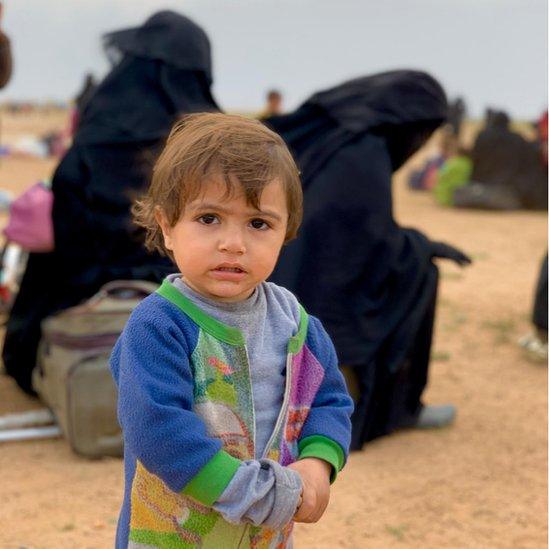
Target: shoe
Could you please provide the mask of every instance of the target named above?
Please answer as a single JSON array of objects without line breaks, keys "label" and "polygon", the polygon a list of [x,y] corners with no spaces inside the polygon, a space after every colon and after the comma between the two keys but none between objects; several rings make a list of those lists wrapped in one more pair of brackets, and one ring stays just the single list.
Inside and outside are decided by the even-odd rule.
[{"label": "shoe", "polygon": [[454,422],[456,415],[456,406],[449,404],[445,405],[424,406],[422,409],[414,426],[416,428],[422,429],[439,428],[452,424]]},{"label": "shoe", "polygon": [[524,349],[526,355],[529,359],[539,363],[547,363],[548,357],[548,346],[547,341],[545,341],[536,334],[532,333],[522,337],[519,341],[519,345]]}]

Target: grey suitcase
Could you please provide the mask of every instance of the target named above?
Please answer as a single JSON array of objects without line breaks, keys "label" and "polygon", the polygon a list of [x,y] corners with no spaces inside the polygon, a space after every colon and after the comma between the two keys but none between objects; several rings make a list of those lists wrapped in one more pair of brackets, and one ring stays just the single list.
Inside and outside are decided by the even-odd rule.
[{"label": "grey suitcase", "polygon": [[39,346],[37,366],[33,374],[33,386],[45,404],[52,410],[64,435],[76,453],[93,458],[122,455],[123,447],[122,435],[117,419],[117,391],[109,369],[109,358],[113,347],[131,312],[143,298],[155,291],[158,285],[145,281],[114,281],[107,284],[94,296],[84,303],[60,312],[44,320],[42,324],[42,338]]}]

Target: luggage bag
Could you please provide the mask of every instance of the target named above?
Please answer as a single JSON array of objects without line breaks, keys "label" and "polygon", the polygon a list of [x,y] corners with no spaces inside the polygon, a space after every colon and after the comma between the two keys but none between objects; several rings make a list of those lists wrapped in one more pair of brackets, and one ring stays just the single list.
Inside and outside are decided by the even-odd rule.
[{"label": "luggage bag", "polygon": [[76,453],[93,458],[122,455],[123,449],[122,433],[117,420],[117,391],[109,366],[109,359],[114,345],[123,329],[130,314],[143,298],[155,291],[158,285],[147,281],[121,281],[109,282],[94,296],[82,304],[62,311],[44,320],[42,324],[42,337],[38,351],[38,362],[33,374],[33,386],[44,403],[52,410],[64,435]]}]

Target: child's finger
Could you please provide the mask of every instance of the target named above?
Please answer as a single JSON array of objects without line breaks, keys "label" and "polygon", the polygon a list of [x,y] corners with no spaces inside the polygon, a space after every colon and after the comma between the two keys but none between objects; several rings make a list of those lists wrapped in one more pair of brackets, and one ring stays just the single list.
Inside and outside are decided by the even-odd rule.
[{"label": "child's finger", "polygon": [[302,502],[296,512],[294,516],[294,520],[301,522],[309,522],[311,515],[315,512],[317,503],[316,493],[305,485],[302,496]]},{"label": "child's finger", "polygon": [[294,516],[294,520],[297,522],[308,522],[308,517],[313,513],[314,509],[307,505],[302,504]]},{"label": "child's finger", "polygon": [[315,491],[315,503],[312,511],[308,514],[303,522],[313,523],[318,521],[322,517],[328,506],[329,502],[330,493],[328,492],[320,495]]},{"label": "child's finger", "polygon": [[298,513],[296,521],[304,523],[313,523],[317,521],[323,513],[319,513],[319,510],[316,505],[309,505],[304,508],[300,509],[300,513]]},{"label": "child's finger", "polygon": [[326,504],[319,505],[314,511],[308,518],[309,523],[310,522],[318,522],[323,515],[326,510],[327,506],[327,502]]}]

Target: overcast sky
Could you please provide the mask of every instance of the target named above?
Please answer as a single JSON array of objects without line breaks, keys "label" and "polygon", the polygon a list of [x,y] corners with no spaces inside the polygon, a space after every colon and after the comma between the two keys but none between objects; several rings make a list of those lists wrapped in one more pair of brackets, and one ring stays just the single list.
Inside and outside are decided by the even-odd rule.
[{"label": "overcast sky", "polygon": [[0,99],[68,99],[76,93],[86,70],[103,77],[108,67],[100,45],[100,37],[104,32],[138,24],[155,11],[169,7],[189,16],[206,30],[212,43],[214,70],[214,94],[222,108],[253,110],[261,108],[265,91],[272,86],[284,92],[286,108],[292,109],[313,92],[352,77],[395,68],[415,68],[429,71],[440,80],[450,97],[463,94],[473,115],[479,115],[487,105],[508,109],[514,117],[536,117],[547,106],[547,9],[545,0],[192,0],[163,2],[159,0],[4,0],[4,30],[12,37],[16,67],[12,81],[0,94]]}]

